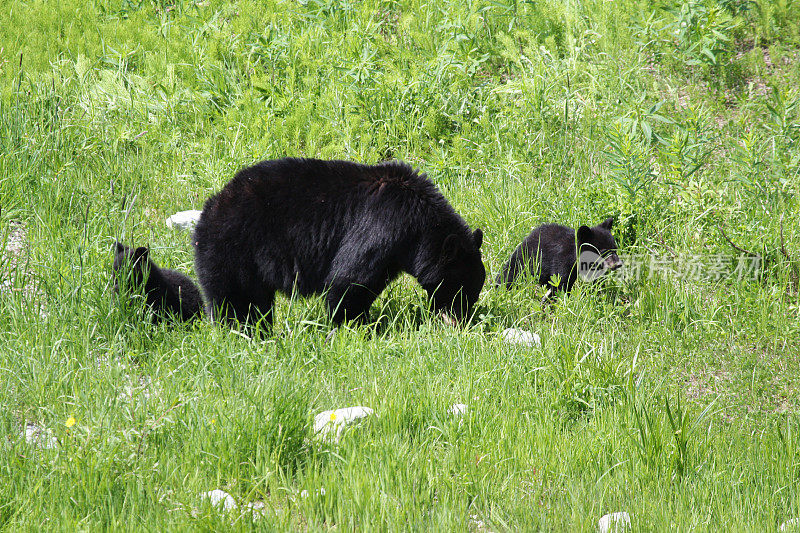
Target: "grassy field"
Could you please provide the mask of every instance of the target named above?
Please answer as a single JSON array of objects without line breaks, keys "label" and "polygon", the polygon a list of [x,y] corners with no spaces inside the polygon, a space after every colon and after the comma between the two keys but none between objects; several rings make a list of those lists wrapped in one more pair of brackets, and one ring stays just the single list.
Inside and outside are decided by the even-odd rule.
[{"label": "grassy field", "polygon": [[[3,0],[0,20],[0,530],[318,530],[594,531],[602,514],[627,510],[636,531],[771,531],[800,514],[800,301],[798,294],[800,251],[800,4],[795,0],[601,0],[333,1]],[[114,300],[110,266],[114,240],[150,247],[157,263],[194,275],[189,233],[166,228],[165,218],[178,210],[197,209],[240,168],[261,159],[288,155],[348,159],[369,163],[398,157],[427,172],[471,226],[484,229],[484,262],[492,276],[533,225],[550,221],[576,226],[612,217],[626,269],[541,309],[542,288],[528,284],[506,293],[486,285],[470,328],[452,330],[427,312],[423,290],[407,275],[390,286],[374,305],[375,327],[341,328],[331,342],[322,300],[279,298],[274,334],[253,341],[206,321],[188,326],[151,326],[143,312]],[[312,438],[315,413],[352,405],[370,406],[377,415],[332,445]],[[263,501],[263,517],[215,509],[199,494],[224,489],[240,507]],[[499,334],[510,326],[540,334],[541,348],[510,345]],[[470,405],[463,418],[447,413],[454,402]],[[26,443],[31,424],[43,432]]]}]

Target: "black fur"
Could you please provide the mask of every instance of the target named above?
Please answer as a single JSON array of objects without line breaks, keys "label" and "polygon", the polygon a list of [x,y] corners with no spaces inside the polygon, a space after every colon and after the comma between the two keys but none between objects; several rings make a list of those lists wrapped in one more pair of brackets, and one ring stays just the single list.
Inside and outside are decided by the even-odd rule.
[{"label": "black fur", "polygon": [[144,290],[146,302],[153,311],[153,319],[156,323],[166,316],[174,316],[186,321],[199,317],[203,307],[201,294],[197,286],[186,275],[174,270],[159,268],[149,257],[149,250],[145,246],[133,249],[116,242],[113,267],[115,275],[115,291],[119,292],[120,277],[127,275],[126,281],[130,290],[137,291]]},{"label": "black fur", "polygon": [[578,250],[595,252],[604,258],[602,264],[608,269],[615,270],[623,265],[616,253],[617,245],[610,231],[614,220],[609,218],[602,223],[593,227],[581,226],[576,233],[574,229],[556,224],[546,224],[535,228],[514,251],[495,283],[509,288],[523,272],[527,271],[534,275],[540,285],[549,286],[553,276],[560,276],[560,281],[556,289],[569,292],[576,280],[578,272],[577,263]]},{"label": "black fur", "polygon": [[479,248],[483,238],[479,228],[473,233],[429,179],[402,162],[388,162],[372,166],[343,161],[286,158],[264,161],[242,170],[216,195],[207,200],[194,234],[196,270],[210,307],[227,319],[251,322],[263,315],[271,322],[275,291],[291,293],[293,289],[303,296],[325,293],[328,311],[335,323],[353,319],[366,321],[370,305],[387,284],[402,272],[413,274],[431,298],[434,309],[452,312],[459,319],[469,315],[486,278]]}]

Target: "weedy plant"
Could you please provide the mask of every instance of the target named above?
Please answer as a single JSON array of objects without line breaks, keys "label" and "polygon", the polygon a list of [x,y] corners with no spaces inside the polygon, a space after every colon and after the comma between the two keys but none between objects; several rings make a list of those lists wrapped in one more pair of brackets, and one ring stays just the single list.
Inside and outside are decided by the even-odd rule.
[{"label": "weedy plant", "polygon": [[633,399],[629,404],[634,430],[631,440],[635,447],[636,455],[644,466],[654,475],[664,476],[678,483],[690,472],[695,472],[704,462],[702,458],[705,437],[702,432],[704,428],[708,430],[707,419],[715,402],[709,403],[698,415],[693,415],[688,408],[682,408],[680,397],[672,402],[665,396],[662,411],[657,404],[648,405],[645,401]]},{"label": "weedy plant", "polygon": [[[607,146],[603,153],[608,163],[612,178],[617,185],[616,194],[610,200],[608,209],[615,215],[615,225],[620,246],[631,246],[645,233],[652,229],[652,213],[662,213],[668,202],[660,194],[653,169],[645,147],[636,137],[637,131],[640,127],[649,144],[652,137],[652,128],[646,119],[633,118],[628,120],[624,119],[607,130],[606,135]],[[658,117],[655,106],[647,113],[647,117]]]}]

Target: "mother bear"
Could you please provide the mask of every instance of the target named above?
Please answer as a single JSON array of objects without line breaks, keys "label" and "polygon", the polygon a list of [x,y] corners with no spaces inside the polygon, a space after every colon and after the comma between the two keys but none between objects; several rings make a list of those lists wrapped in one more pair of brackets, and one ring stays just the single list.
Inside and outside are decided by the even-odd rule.
[{"label": "mother bear", "polygon": [[472,231],[425,174],[419,174],[402,161],[368,165],[344,161],[288,158],[263,161],[241,171],[217,194],[206,201],[194,234],[196,271],[214,317],[253,323],[263,316],[271,323],[275,292],[297,292],[302,296],[324,293],[329,314],[335,323],[355,319],[366,322],[370,305],[387,284],[404,271],[415,277],[430,297],[433,308],[460,320],[469,316],[486,278],[481,256],[482,230]]}]

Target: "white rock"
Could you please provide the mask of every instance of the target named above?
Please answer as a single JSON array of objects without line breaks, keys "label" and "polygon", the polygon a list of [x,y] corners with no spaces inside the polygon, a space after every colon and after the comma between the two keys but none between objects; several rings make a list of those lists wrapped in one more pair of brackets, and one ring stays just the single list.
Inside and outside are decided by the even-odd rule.
[{"label": "white rock", "polygon": [[0,283],[0,294],[6,293],[9,294],[15,290],[13,284],[11,280],[5,280],[1,282]]},{"label": "white rock", "polygon": [[373,415],[374,411],[368,407],[358,406],[325,411],[315,416],[314,425],[314,434],[326,441],[338,443],[346,426],[359,422]]},{"label": "white rock", "polygon": [[465,404],[458,403],[453,405],[449,408],[448,412],[453,415],[460,416],[467,414],[468,406]]},{"label": "white rock", "polygon": [[53,435],[51,430],[46,428],[42,428],[33,424],[28,424],[25,429],[25,438],[27,443],[42,449],[52,449],[58,447],[58,441]]},{"label": "white rock", "polygon": [[20,255],[24,250],[27,234],[25,226],[21,223],[12,221],[9,226],[9,230],[8,239],[6,245],[6,249],[13,254]]},{"label": "white rock", "polygon": [[233,497],[226,492],[219,489],[217,489],[206,492],[200,494],[200,500],[209,500],[212,506],[217,507],[221,506],[224,511],[229,511],[237,509],[237,505]]},{"label": "white rock", "polygon": [[479,520],[478,515],[470,515],[470,519],[468,523],[468,530],[477,532],[481,533],[490,531],[483,520]]},{"label": "white rock", "polygon": [[626,512],[615,512],[602,516],[598,523],[598,529],[600,533],[622,532],[631,527],[630,515]]},{"label": "white rock", "polygon": [[507,328],[501,334],[501,336],[505,342],[512,344],[520,344],[533,347],[536,346],[541,346],[541,340],[539,335],[525,330],[513,328]]},{"label": "white rock", "polygon": [[[313,495],[316,496],[323,496],[327,493],[324,487],[320,487],[320,488],[313,491]],[[309,491],[304,489],[300,492],[299,496],[302,498],[307,498],[312,495]]]},{"label": "white rock", "polygon": [[266,504],[261,501],[255,501],[244,504],[241,508],[243,514],[250,514],[253,519],[258,519],[263,518],[266,513]]},{"label": "white rock", "polygon": [[196,210],[189,210],[185,211],[179,212],[172,215],[166,219],[166,225],[171,228],[184,229],[190,229],[195,226],[200,217],[202,211]]},{"label": "white rock", "polygon": [[781,531],[800,530],[800,518],[793,518],[781,524],[779,530]]},{"label": "white rock", "polygon": [[114,357],[104,356],[99,356],[95,361],[96,367],[102,369],[112,366],[118,367],[122,371],[126,371],[130,368],[127,364],[118,359]]},{"label": "white rock", "polygon": [[152,379],[148,376],[142,376],[138,377],[138,384],[133,380],[137,379],[127,375],[129,383],[124,387],[122,392],[118,395],[118,399],[122,401],[131,402],[137,397],[140,397],[146,400],[150,400],[151,396],[156,397],[160,394],[161,390],[158,385],[152,383]]}]

